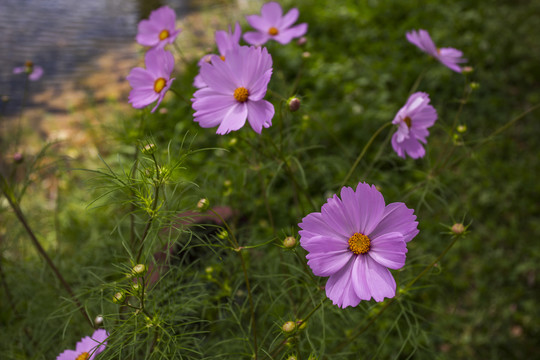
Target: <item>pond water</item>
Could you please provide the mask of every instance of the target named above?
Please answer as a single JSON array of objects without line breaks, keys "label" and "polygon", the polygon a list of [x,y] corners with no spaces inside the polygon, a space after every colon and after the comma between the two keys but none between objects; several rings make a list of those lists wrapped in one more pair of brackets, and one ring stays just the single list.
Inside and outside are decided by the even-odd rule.
[{"label": "pond water", "polygon": [[129,45],[134,43],[138,21],[143,18],[147,18],[151,11],[163,5],[168,5],[176,10],[177,19],[198,10],[202,3],[208,4],[208,1],[186,0],[94,0],[89,1],[71,0],[0,0],[0,96],[9,95],[10,101],[2,105],[2,114],[12,114],[19,111],[24,91],[24,74],[15,75],[11,72],[15,66],[22,66],[28,59],[43,67],[44,75],[41,80],[31,83],[31,93],[36,94],[45,89],[58,88],[68,79],[83,76],[85,72],[99,71],[99,65],[93,62],[102,54],[112,51],[120,51],[122,56],[136,60],[139,56]]}]

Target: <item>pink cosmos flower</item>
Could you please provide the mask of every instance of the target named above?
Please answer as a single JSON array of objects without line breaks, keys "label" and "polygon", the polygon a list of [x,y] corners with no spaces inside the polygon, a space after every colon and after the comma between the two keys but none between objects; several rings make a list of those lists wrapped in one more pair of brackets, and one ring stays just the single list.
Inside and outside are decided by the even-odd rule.
[{"label": "pink cosmos flower", "polygon": [[406,33],[407,40],[425,52],[432,56],[444,65],[453,71],[461,73],[463,69],[457,64],[466,62],[467,59],[462,58],[462,51],[452,48],[437,48],[431,38],[428,32],[425,30],[420,29],[419,31],[413,30],[410,32]]},{"label": "pink cosmos flower", "polygon": [[192,107],[195,111],[194,116],[196,121],[204,128],[219,126],[216,134],[224,134],[240,129],[245,123],[247,119],[254,131],[260,134],[263,127],[269,127],[274,114],[274,106],[264,99],[272,73],[272,58],[266,48],[259,48],[243,46],[226,51],[225,55],[226,61],[221,60],[219,56],[212,56],[211,64],[202,62],[200,74],[207,87],[197,90],[194,94]]},{"label": "pink cosmos flower", "polygon": [[271,39],[275,40],[282,44],[287,44],[294,38],[302,37],[307,31],[308,25],[304,23],[291,27],[297,19],[299,15],[299,11],[295,8],[291,9],[288,13],[282,16],[282,9],[279,3],[275,2],[270,2],[263,5],[261,11],[261,16],[255,15],[246,16],[248,23],[258,31],[245,33],[243,37],[246,42],[253,45],[262,45]]},{"label": "pink cosmos flower", "polygon": [[136,37],[136,40],[140,45],[158,48],[162,48],[168,44],[172,44],[182,29],[178,28],[178,29],[175,28],[176,16],[174,10],[167,6],[163,6],[151,12],[148,20],[141,20],[138,25],[138,33]]},{"label": "pink cosmos flower", "polygon": [[397,113],[392,123],[399,126],[391,141],[393,148],[400,157],[405,158],[405,153],[414,159],[420,158],[425,155],[425,150],[421,143],[427,143],[426,138],[429,134],[427,129],[433,125],[437,119],[437,113],[433,106],[429,105],[430,100],[428,94],[421,92],[416,92],[410,96],[405,105]]},{"label": "pink cosmos flower", "polygon": [[13,71],[14,74],[27,73],[28,75],[28,79],[32,81],[36,81],[40,79],[42,77],[43,73],[43,68],[40,66],[36,65],[31,61],[27,61],[24,66],[14,68]]},{"label": "pink cosmos flower", "polygon": [[149,50],[145,56],[145,61],[146,69],[140,68],[133,68],[127,78],[132,88],[129,97],[129,102],[135,108],[143,108],[157,100],[157,104],[152,110],[153,113],[160,104],[175,78],[171,78],[171,74],[174,66],[174,58],[171,53],[163,49],[158,48]]},{"label": "pink cosmos flower", "polygon": [[[241,35],[241,29],[238,21],[235,25],[235,29],[233,34],[230,25],[228,32],[220,30],[215,32],[215,39],[221,60],[225,61],[225,52],[236,48],[240,46],[239,43]],[[193,84],[194,87],[199,88],[206,87],[206,85],[199,73],[195,78]],[[212,59],[212,55],[205,55],[198,63],[200,68],[203,62],[208,62]]]},{"label": "pink cosmos flower", "polygon": [[107,339],[109,335],[104,329],[97,329],[93,334],[91,338],[87,336],[81,339],[76,345],[76,350],[66,350],[57,356],[56,360],[93,360],[97,354],[101,353],[105,348],[107,344]]},{"label": "pink cosmos flower", "polygon": [[301,246],[310,253],[306,256],[308,264],[315,275],[329,278],[325,287],[327,296],[336,305],[343,308],[358,305],[361,300],[369,300],[373,298],[378,302],[395,296],[396,282],[388,269],[399,269],[404,266],[407,250],[406,244],[418,234],[416,218],[412,209],[408,209],[403,203],[393,203],[386,205],[383,196],[376,188],[365,183],[359,183],[355,191],[349,187],[342,187],[341,192],[341,200],[336,194],[322,206],[321,212],[315,212],[306,216],[298,226],[303,229],[299,232]]}]

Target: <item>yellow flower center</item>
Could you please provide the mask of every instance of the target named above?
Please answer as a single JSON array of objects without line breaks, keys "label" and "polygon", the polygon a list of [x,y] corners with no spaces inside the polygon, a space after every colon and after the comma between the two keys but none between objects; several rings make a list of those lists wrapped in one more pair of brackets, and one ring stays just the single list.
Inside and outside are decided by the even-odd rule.
[{"label": "yellow flower center", "polygon": [[277,28],[273,27],[272,27],[268,30],[268,34],[272,36],[274,36],[278,35],[279,32]]},{"label": "yellow flower center", "polygon": [[160,93],[166,85],[166,80],[163,78],[159,78],[155,81],[154,86],[154,90],[156,93]]},{"label": "yellow flower center", "polygon": [[81,353],[81,354],[77,356],[75,360],[87,360],[90,356],[91,355],[87,352],[85,352]]},{"label": "yellow flower center", "polygon": [[168,30],[162,30],[159,35],[159,39],[162,40],[166,39],[168,38],[170,34]]},{"label": "yellow flower center", "polygon": [[348,249],[353,252],[353,253],[358,255],[367,253],[370,249],[370,240],[367,236],[360,233],[355,233],[349,238],[348,242],[349,246]]},{"label": "yellow flower center", "polygon": [[225,61],[225,56],[223,55],[221,55],[220,58],[222,61]]},{"label": "yellow flower center", "polygon": [[242,87],[238,87],[234,92],[234,97],[237,101],[242,103],[243,102],[247,101],[249,96],[249,92],[246,88]]},{"label": "yellow flower center", "polygon": [[408,116],[404,118],[403,121],[404,122],[405,122],[409,129],[410,127],[411,129],[412,124],[411,122],[411,118]]},{"label": "yellow flower center", "polygon": [[25,66],[28,67],[33,67],[33,62],[31,61],[26,61]]}]

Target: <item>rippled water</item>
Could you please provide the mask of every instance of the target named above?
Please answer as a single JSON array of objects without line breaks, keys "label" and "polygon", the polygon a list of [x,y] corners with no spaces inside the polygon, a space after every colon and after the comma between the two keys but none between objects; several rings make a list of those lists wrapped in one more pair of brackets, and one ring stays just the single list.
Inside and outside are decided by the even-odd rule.
[{"label": "rippled water", "polygon": [[11,114],[19,109],[23,92],[24,75],[13,75],[12,69],[30,60],[44,68],[45,74],[41,80],[31,84],[31,90],[34,94],[46,88],[58,87],[67,79],[74,76],[82,76],[81,71],[99,71],[98,65],[92,62],[99,56],[109,51],[118,49],[125,52],[121,56],[137,58],[137,54],[127,50],[126,44],[134,42],[138,20],[148,17],[151,10],[163,5],[168,5],[174,8],[179,18],[188,13],[197,10],[197,0],[172,0],[166,1],[150,0],[0,0],[0,95],[9,95],[11,99],[4,111]]}]

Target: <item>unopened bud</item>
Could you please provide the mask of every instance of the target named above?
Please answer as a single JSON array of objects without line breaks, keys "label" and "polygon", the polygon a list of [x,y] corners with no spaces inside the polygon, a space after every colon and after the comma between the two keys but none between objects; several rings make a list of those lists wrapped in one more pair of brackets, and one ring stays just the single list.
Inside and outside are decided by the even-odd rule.
[{"label": "unopened bud", "polygon": [[300,99],[296,98],[297,97],[293,97],[289,99],[287,103],[288,103],[289,110],[292,112],[299,110],[301,104]]},{"label": "unopened bud", "polygon": [[145,275],[147,271],[147,267],[143,264],[136,264],[132,269],[132,275],[135,277],[141,277]]},{"label": "unopened bud", "polygon": [[234,137],[230,139],[228,143],[229,146],[233,146],[237,144],[238,141],[237,138]]},{"label": "unopened bud", "polygon": [[297,45],[302,46],[306,44],[307,42],[307,38],[305,37],[300,37],[297,41]]},{"label": "unopened bud", "polygon": [[464,225],[461,223],[456,223],[452,226],[451,231],[456,235],[460,235],[464,233],[466,229]]},{"label": "unopened bud", "polygon": [[297,243],[295,238],[291,236],[287,236],[283,241],[283,246],[286,248],[290,249],[296,246],[296,242]]},{"label": "unopened bud", "polygon": [[295,355],[291,355],[286,359],[289,360],[297,360],[297,356]]},{"label": "unopened bud", "polygon": [[142,286],[138,283],[134,283],[132,284],[132,288],[135,292],[139,292],[140,289],[141,291]]},{"label": "unopened bud", "polygon": [[18,152],[13,155],[13,159],[16,164],[20,164],[24,161],[24,157],[22,153],[21,153]]},{"label": "unopened bud", "polygon": [[307,326],[307,322],[303,320],[299,319],[296,320],[296,324],[298,328],[298,329],[302,330],[303,329]]},{"label": "unopened bud", "polygon": [[469,74],[473,72],[474,70],[474,68],[470,66],[466,66],[462,68],[462,73],[465,74]]},{"label": "unopened bud", "polygon": [[126,296],[124,292],[125,291],[121,291],[114,294],[113,298],[113,302],[117,304],[121,304],[125,301],[126,297]]},{"label": "unopened bud", "polygon": [[210,204],[208,199],[207,198],[203,198],[199,200],[197,204],[197,208],[202,212],[206,211],[209,207]]},{"label": "unopened bud", "polygon": [[480,84],[476,82],[471,82],[470,85],[471,90],[475,90],[479,88],[480,86]]},{"label": "unopened bud", "polygon": [[156,145],[152,143],[148,143],[150,144],[146,144],[141,150],[143,154],[148,155],[152,155],[156,150]]},{"label": "unopened bud", "polygon": [[306,51],[307,52],[304,52],[302,53],[302,57],[307,58],[309,58],[311,55],[311,53]]},{"label": "unopened bud", "polygon": [[97,315],[94,320],[94,324],[95,326],[99,326],[103,324],[104,319],[102,315]]},{"label": "unopened bud", "polygon": [[223,229],[223,230],[218,233],[217,236],[219,239],[224,240],[228,238],[228,233],[227,231]]},{"label": "unopened bud", "polygon": [[465,125],[458,125],[457,127],[457,131],[460,133],[465,133],[467,130],[467,126]]},{"label": "unopened bud", "polygon": [[289,333],[295,330],[296,326],[295,322],[291,321],[287,321],[282,325],[282,329],[285,333]]},{"label": "unopened bud", "polygon": [[162,107],[159,109],[159,113],[162,114],[166,114],[168,113],[168,109],[164,107]]}]

